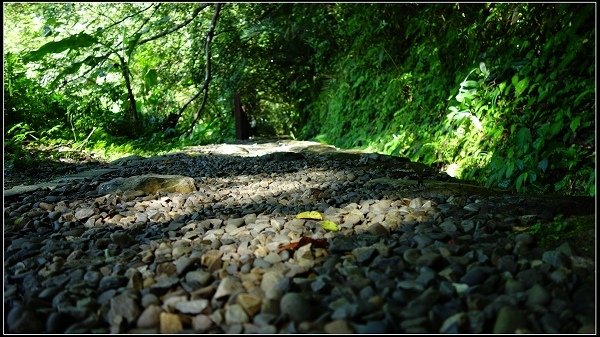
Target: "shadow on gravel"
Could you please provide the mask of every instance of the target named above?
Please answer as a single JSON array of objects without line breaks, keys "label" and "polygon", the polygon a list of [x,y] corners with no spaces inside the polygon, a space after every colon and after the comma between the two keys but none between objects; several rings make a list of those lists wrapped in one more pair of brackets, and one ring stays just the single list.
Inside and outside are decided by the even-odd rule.
[{"label": "shadow on gravel", "polygon": [[[243,325],[224,320],[240,293],[251,292],[251,287],[281,290],[285,293],[302,293],[309,297],[306,316],[283,308],[280,294],[261,297],[261,313],[275,314],[268,324],[289,332],[322,332],[324,324],[342,320],[355,333],[464,333],[515,332],[497,330],[499,308],[484,308],[505,291],[498,277],[492,277],[496,264],[483,258],[469,260],[486,276],[480,281],[465,280],[466,270],[446,272],[453,264],[448,256],[472,256],[471,244],[512,243],[512,238],[493,236],[494,231],[509,231],[515,222],[491,222],[497,216],[548,221],[557,215],[594,214],[594,198],[558,198],[506,195],[487,189],[468,189],[452,178],[403,158],[369,154],[306,151],[269,153],[259,157],[194,153],[125,159],[102,167],[117,169],[94,178],[86,178],[54,188],[5,197],[4,227],[5,245],[5,321],[9,332],[55,333],[158,332],[159,327],[136,331],[136,318],[117,324],[116,296],[133,292],[139,316],[141,296],[151,293],[162,299],[164,310],[180,314],[184,331],[192,332],[191,316],[201,313],[211,317],[214,326],[203,332],[247,333]],[[195,178],[197,192],[187,194],[121,195],[97,195],[94,190],[102,181],[150,173],[186,175]],[[220,323],[210,308],[191,315],[163,304],[169,298],[183,294],[191,299],[207,299],[214,311],[223,310]],[[316,220],[294,219],[302,211],[317,211],[340,226],[340,232],[326,232]],[[268,288],[248,274],[281,270],[281,265],[293,260],[292,266]],[[327,239],[327,248],[279,250],[281,246],[304,238]],[[543,313],[530,309],[528,318],[509,327],[537,333],[547,332],[537,323]],[[97,226],[65,214],[87,207],[93,208]],[[210,279],[200,287],[185,276],[194,270],[210,271]],[[426,190],[432,180],[453,183],[451,193]],[[65,200],[66,209],[57,217],[40,202],[53,205]],[[396,185],[370,182],[378,178],[414,181],[416,184]],[[85,271],[101,271],[109,281],[85,280]],[[455,315],[468,310],[484,313],[483,318],[455,319]],[[181,242],[180,253],[156,254],[162,247]],[[577,322],[561,326],[562,332],[576,332],[582,324]],[[454,284],[466,284],[472,295],[462,296]],[[286,228],[288,238],[269,242]],[[61,312],[59,322],[48,323],[56,310]],[[571,294],[581,286],[581,279],[568,287]],[[450,218],[461,226],[440,226]],[[60,295],[48,294],[48,287],[58,287]],[[135,280],[131,267],[138,270],[143,280]],[[487,208],[476,200],[495,200]],[[312,322],[307,329],[299,327],[304,319]],[[510,251],[499,247],[498,255],[510,255]],[[254,251],[239,253],[252,242]],[[31,324],[19,321],[18,313]],[[542,253],[531,250],[532,257]],[[231,282],[231,289],[222,289]]]}]

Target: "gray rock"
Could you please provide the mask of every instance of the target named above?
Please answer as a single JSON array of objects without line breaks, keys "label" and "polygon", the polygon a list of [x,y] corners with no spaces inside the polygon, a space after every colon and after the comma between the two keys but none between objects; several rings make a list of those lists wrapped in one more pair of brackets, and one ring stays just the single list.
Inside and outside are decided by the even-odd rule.
[{"label": "gray rock", "polygon": [[237,304],[233,304],[228,306],[225,310],[225,320],[227,324],[241,324],[249,322],[249,318],[247,314],[244,310],[241,305]]},{"label": "gray rock", "polygon": [[370,321],[365,324],[352,324],[352,325],[356,334],[384,334],[388,332],[388,329],[386,325],[385,321]]},{"label": "gray rock", "polygon": [[280,306],[281,313],[288,316],[292,320],[297,323],[310,320],[313,317],[314,309],[311,305],[310,302],[304,294],[292,292],[289,292],[281,297]]},{"label": "gray rock", "polygon": [[149,293],[142,296],[141,303],[144,308],[150,307],[148,306],[152,305],[157,305],[157,307],[160,303],[160,301],[159,299],[155,294]]},{"label": "gray rock", "polygon": [[232,276],[228,276],[221,280],[217,289],[214,296],[215,300],[225,296],[228,296],[234,293],[238,292],[242,290],[241,284],[238,279]]},{"label": "gray rock", "polygon": [[46,332],[51,333],[63,333],[68,327],[72,322],[72,317],[66,314],[59,312],[52,312],[48,317],[46,324]]},{"label": "gray rock", "polygon": [[124,293],[113,297],[110,301],[110,308],[108,314],[108,319],[110,323],[118,316],[120,316],[127,320],[127,322],[131,323],[136,321],[141,312],[135,300],[126,293]]},{"label": "gray rock", "polygon": [[268,270],[263,276],[261,282],[261,288],[264,292],[267,299],[273,299],[275,300],[280,299],[289,286],[289,279],[283,275],[280,271],[274,270]]},{"label": "gray rock", "polygon": [[421,255],[420,251],[418,249],[410,248],[406,250],[405,250],[403,254],[403,257],[406,262],[414,266]]},{"label": "gray rock", "polygon": [[185,280],[193,286],[198,287],[206,286],[211,278],[211,274],[209,272],[202,270],[194,270],[196,271],[191,271],[186,274],[185,279]]},{"label": "gray rock", "polygon": [[548,303],[551,299],[551,297],[547,290],[539,284],[537,283],[531,287],[527,292],[527,305],[544,305]]},{"label": "gray rock", "polygon": [[205,299],[196,299],[198,300],[184,301],[178,302],[175,304],[175,308],[182,313],[187,314],[198,314],[208,307],[209,303],[209,301]]},{"label": "gray rock", "polygon": [[201,333],[206,331],[211,327],[213,323],[209,316],[203,315],[197,315],[192,318],[192,326],[195,332],[201,332]]},{"label": "gray rock", "polygon": [[28,309],[26,309],[20,306],[16,306],[11,309],[6,318],[6,323],[8,327],[9,332],[14,333],[42,333],[44,329],[44,324],[40,320],[36,313]]},{"label": "gray rock", "polygon": [[363,263],[367,262],[372,257],[376,250],[373,246],[368,246],[370,247],[360,247],[353,250],[352,253],[356,258],[357,262],[362,264]]},{"label": "gray rock", "polygon": [[543,261],[555,268],[566,267],[567,267],[568,257],[559,251],[557,250],[551,250],[543,253],[542,258]]},{"label": "gray rock", "polygon": [[494,325],[492,333],[497,334],[514,334],[519,329],[528,328],[526,316],[523,312],[519,310],[512,307],[505,306],[500,309],[497,315]]},{"label": "gray rock", "polygon": [[123,276],[115,276],[109,275],[111,276],[105,276],[100,280],[99,285],[99,291],[104,291],[109,289],[118,288],[126,286],[129,280],[127,277]]},{"label": "gray rock", "polygon": [[92,216],[95,212],[94,208],[81,208],[75,212],[75,218],[79,220],[83,220],[88,218]]},{"label": "gray rock", "polygon": [[101,184],[97,188],[98,194],[114,194],[137,190],[142,191],[147,194],[162,193],[188,193],[196,191],[195,182],[193,178],[177,175],[162,175],[149,174],[145,175],[134,176],[126,178],[120,177]]},{"label": "gray rock", "polygon": [[482,283],[485,279],[487,274],[484,268],[483,268],[479,266],[475,266],[467,271],[467,273],[463,276],[460,279],[461,282],[466,284],[470,286],[473,286]]},{"label": "gray rock", "polygon": [[152,305],[147,306],[143,312],[139,316],[137,320],[137,328],[152,328],[160,326],[160,314],[162,310],[159,306],[155,304],[150,304]]},{"label": "gray rock", "polygon": [[443,334],[456,334],[464,331],[465,326],[468,321],[467,315],[463,312],[459,312],[449,317],[443,322],[439,332]]}]

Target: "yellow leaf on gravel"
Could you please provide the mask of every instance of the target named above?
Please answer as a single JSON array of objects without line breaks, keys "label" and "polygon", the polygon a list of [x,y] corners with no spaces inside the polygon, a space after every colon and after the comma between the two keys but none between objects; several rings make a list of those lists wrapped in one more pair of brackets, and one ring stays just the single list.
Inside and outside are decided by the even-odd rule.
[{"label": "yellow leaf on gravel", "polygon": [[305,211],[307,212],[302,212],[296,215],[296,218],[302,219],[306,219],[321,220],[323,219],[321,214],[319,212],[315,211]]},{"label": "yellow leaf on gravel", "polygon": [[321,222],[321,225],[324,230],[331,231],[339,231],[339,229],[338,225],[333,222],[329,220],[326,220]]}]

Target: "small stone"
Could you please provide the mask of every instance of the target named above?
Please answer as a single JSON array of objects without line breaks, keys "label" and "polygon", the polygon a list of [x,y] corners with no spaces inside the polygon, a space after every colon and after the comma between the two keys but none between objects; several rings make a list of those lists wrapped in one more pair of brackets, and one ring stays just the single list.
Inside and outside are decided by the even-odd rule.
[{"label": "small stone", "polygon": [[202,265],[207,267],[209,272],[212,272],[217,270],[221,268],[222,262],[221,257],[223,254],[221,251],[217,250],[212,250],[203,254],[201,258],[201,263]]},{"label": "small stone", "polygon": [[44,210],[47,211],[53,211],[55,206],[52,204],[51,204],[44,202],[40,202],[39,204],[39,208]]},{"label": "small stone", "polygon": [[233,304],[228,306],[225,311],[225,320],[227,324],[241,324],[249,322],[249,318],[245,311],[244,310],[241,305],[237,304]]},{"label": "small stone", "polygon": [[83,220],[88,218],[95,214],[94,208],[81,208],[75,212],[75,218],[79,220]]},{"label": "small stone", "polygon": [[441,255],[437,253],[431,252],[427,252],[422,255],[416,260],[416,264],[419,266],[423,266],[432,267],[436,266],[438,262],[442,260]]},{"label": "small stone", "polygon": [[269,335],[276,334],[277,332],[277,328],[271,325],[261,325],[263,326],[246,323],[248,324],[244,324],[244,333],[247,334],[265,335]]},{"label": "small stone", "polygon": [[182,313],[189,314],[197,314],[201,313],[204,309],[208,307],[209,303],[209,301],[205,299],[199,299],[195,300],[179,302],[177,302],[174,307]]},{"label": "small stone", "polygon": [[200,314],[202,315],[197,315],[192,318],[192,327],[195,331],[200,332],[204,332],[209,329],[212,325],[213,323],[209,316],[204,315]]},{"label": "small stone", "polygon": [[382,334],[386,333],[388,329],[387,328],[385,322],[386,321],[370,321],[363,325],[355,324],[354,325],[355,333],[360,334]]},{"label": "small stone", "polygon": [[130,297],[127,293],[123,293],[113,297],[110,301],[110,309],[108,313],[109,321],[112,321],[117,316],[121,316],[127,320],[127,322],[134,322],[140,314],[140,310],[134,299]]},{"label": "small stone", "polygon": [[178,315],[164,312],[160,312],[160,334],[175,334],[180,332],[184,329],[181,321]]},{"label": "small stone", "polygon": [[110,236],[111,240],[116,244],[121,247],[127,247],[132,244],[133,240],[129,234],[123,231],[119,231],[112,233]]},{"label": "small stone", "polygon": [[459,312],[449,317],[445,320],[440,328],[440,333],[445,334],[455,334],[460,333],[463,329],[468,320],[467,315],[463,312]]},{"label": "small stone", "polygon": [[379,223],[375,223],[373,224],[367,228],[367,232],[370,234],[380,236],[387,236],[389,233],[388,229]]},{"label": "small stone", "polygon": [[555,268],[566,267],[567,265],[568,257],[564,255],[564,254],[557,250],[550,250],[552,251],[547,251],[543,253],[542,258],[543,261]]},{"label": "small stone", "polygon": [[159,299],[155,294],[150,293],[143,295],[141,302],[143,307],[147,308],[149,306],[155,304],[153,305],[158,305],[160,304],[160,300]]},{"label": "small stone", "polygon": [[361,264],[367,261],[372,257],[376,250],[374,247],[370,246],[368,247],[360,247],[353,250],[352,253],[356,258],[356,261]]},{"label": "small stone", "polygon": [[313,316],[314,310],[310,303],[303,294],[299,293],[289,292],[281,297],[280,306],[281,313],[288,315],[289,318],[298,323],[304,321],[310,320]]},{"label": "small stone", "polygon": [[504,306],[499,310],[493,329],[493,334],[513,334],[519,329],[523,328],[527,328],[527,317],[524,313],[517,309],[508,306]]},{"label": "small stone", "polygon": [[263,258],[263,260],[271,264],[274,264],[282,261],[282,259],[280,255],[275,252],[270,252],[268,255]]},{"label": "small stone", "polygon": [[461,282],[466,284],[470,286],[474,286],[481,283],[485,280],[486,274],[483,269],[477,266],[476,266],[467,271],[467,272],[460,280]]},{"label": "small stone", "polygon": [[72,318],[68,315],[64,313],[58,312],[52,312],[49,316],[46,322],[46,332],[51,333],[63,333],[67,329],[69,325],[72,321]]},{"label": "small stone", "polygon": [[177,271],[176,267],[173,263],[169,262],[165,262],[157,265],[156,272],[157,275],[165,275],[172,276],[176,275]]},{"label": "small stone", "polygon": [[326,324],[324,327],[324,331],[329,334],[337,334],[335,335],[344,334],[353,334],[354,332],[345,320],[336,320]]},{"label": "small stone", "polygon": [[135,290],[141,290],[143,287],[143,278],[141,273],[137,270],[135,270],[132,274],[130,278],[127,286]]},{"label": "small stone", "polygon": [[416,264],[416,263],[418,259],[421,255],[419,250],[418,249],[410,248],[403,252],[403,257],[406,262],[410,264]]},{"label": "small stone", "polygon": [[246,293],[242,293],[237,296],[237,302],[246,312],[251,318],[260,311],[261,305],[261,298],[251,294]]},{"label": "small stone", "polygon": [[228,296],[242,289],[241,284],[238,279],[232,276],[228,276],[221,280],[217,289],[214,296],[215,300],[225,296]]},{"label": "small stone", "polygon": [[479,204],[475,203],[471,203],[466,205],[462,208],[470,212],[475,212],[479,211],[480,207]]},{"label": "small stone", "polygon": [[155,304],[150,304],[141,314],[137,320],[137,324],[138,328],[151,328],[159,326],[160,322],[160,315],[162,310],[159,306]]},{"label": "small stone", "polygon": [[42,333],[44,329],[44,324],[40,321],[35,313],[31,310],[25,309],[20,306],[16,306],[11,309],[6,319],[6,323],[10,332],[13,333]]},{"label": "small stone", "polygon": [[212,275],[208,272],[203,270],[194,270],[196,271],[191,271],[186,274],[185,278],[186,282],[190,283],[192,286],[197,287],[201,287],[207,285]]},{"label": "small stone", "polygon": [[270,270],[265,273],[262,278],[261,283],[261,288],[264,292],[267,299],[279,299],[287,289],[289,285],[289,281],[280,271],[274,270]]},{"label": "small stone", "polygon": [[226,226],[231,226],[235,228],[237,228],[245,224],[245,218],[231,218],[233,219],[228,219],[226,223]]},{"label": "small stone", "polygon": [[545,305],[551,300],[551,296],[545,288],[537,283],[531,287],[527,292],[528,297],[527,298],[527,305]]},{"label": "small stone", "polygon": [[194,263],[198,260],[195,258],[184,256],[180,256],[174,263],[174,264],[176,268],[176,274],[179,275],[183,274],[185,272],[193,267]]}]

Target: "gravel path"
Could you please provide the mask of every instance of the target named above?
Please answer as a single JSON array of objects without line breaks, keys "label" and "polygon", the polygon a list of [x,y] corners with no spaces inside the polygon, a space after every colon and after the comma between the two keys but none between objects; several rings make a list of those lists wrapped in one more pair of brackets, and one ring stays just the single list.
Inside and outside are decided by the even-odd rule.
[{"label": "gravel path", "polygon": [[[595,333],[596,268],[594,258],[566,242],[553,249],[543,249],[525,229],[536,222],[547,223],[558,213],[594,216],[594,204],[556,203],[500,193],[455,182],[451,178],[403,159],[380,155],[343,152],[309,142],[281,142],[194,147],[182,153],[152,158],[131,158],[117,161],[94,174],[83,174],[77,178],[4,195],[4,332],[15,333],[482,333]],[[116,194],[98,194],[97,187],[110,179],[151,173],[193,177],[197,191],[188,193],[146,193],[132,191]],[[337,231],[324,230],[320,219],[297,218],[298,213],[317,210],[319,216],[336,224]]]}]

